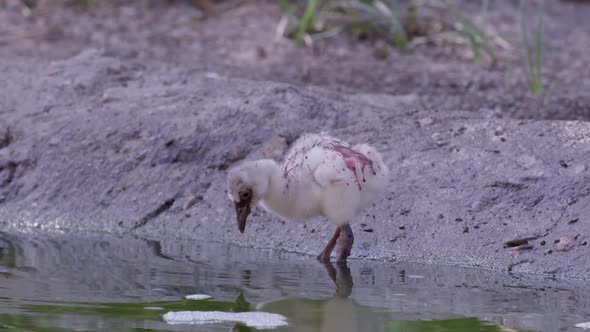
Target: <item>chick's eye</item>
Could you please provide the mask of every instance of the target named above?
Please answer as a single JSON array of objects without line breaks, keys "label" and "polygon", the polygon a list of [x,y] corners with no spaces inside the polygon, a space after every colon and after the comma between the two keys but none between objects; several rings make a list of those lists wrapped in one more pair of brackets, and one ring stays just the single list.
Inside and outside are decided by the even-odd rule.
[{"label": "chick's eye", "polygon": [[239,194],[241,199],[248,199],[250,196],[250,192],[246,191],[242,191],[244,192],[240,192],[240,194]]}]

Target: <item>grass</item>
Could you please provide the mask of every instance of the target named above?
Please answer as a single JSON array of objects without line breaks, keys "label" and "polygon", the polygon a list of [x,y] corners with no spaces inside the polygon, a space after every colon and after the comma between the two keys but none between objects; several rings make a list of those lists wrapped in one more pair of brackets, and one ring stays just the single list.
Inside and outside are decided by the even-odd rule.
[{"label": "grass", "polygon": [[285,27],[284,35],[294,38],[298,45],[310,44],[314,41],[342,31],[351,31],[361,38],[376,36],[386,41],[393,46],[406,51],[413,49],[417,45],[429,40],[443,40],[467,46],[471,51],[473,62],[482,63],[486,60],[493,65],[498,61],[494,51],[496,44],[507,45],[512,48],[514,56],[520,59],[523,66],[528,88],[535,96],[543,95],[542,82],[542,55],[543,51],[542,34],[542,23],[544,8],[542,2],[538,15],[538,20],[532,40],[527,35],[527,19],[524,0],[520,0],[521,9],[520,14],[522,41],[511,43],[498,35],[487,31],[487,16],[490,0],[482,0],[479,19],[475,19],[463,12],[449,1],[412,1],[404,8],[395,0],[303,0],[306,4],[304,13],[301,1],[278,0],[288,23]]},{"label": "grass", "polygon": [[304,13],[298,30],[295,37],[297,43],[301,45],[303,43],[306,33],[314,24],[314,14],[316,11],[319,0],[307,0],[307,5]]},{"label": "grass", "polygon": [[[485,28],[483,24],[481,26],[470,19],[454,6],[447,4],[445,9],[453,15],[455,22],[459,23],[461,28],[455,28],[456,33],[468,41],[473,54],[473,58],[475,62],[481,62],[482,58],[482,52],[488,55],[492,62],[497,61],[492,47],[491,37],[485,32]],[[484,12],[483,20],[485,21],[485,14],[487,11],[487,1],[482,1],[482,12]]]},{"label": "grass", "polygon": [[529,89],[534,95],[539,96],[543,94],[542,79],[542,54],[543,50],[542,39],[542,20],[544,13],[544,3],[541,1],[538,17],[537,25],[535,29],[533,42],[529,41],[528,35],[525,5],[525,0],[520,0],[520,19],[521,23],[522,45],[521,57],[524,69],[525,76],[528,84]]},{"label": "grass", "polygon": [[[302,40],[308,40],[307,44],[324,37],[328,31],[352,31],[362,38],[377,36],[392,45],[404,50],[408,50],[425,38],[460,39],[470,46],[475,61],[480,63],[485,53],[492,63],[496,60],[493,50],[493,37],[488,34],[482,25],[461,12],[457,7],[446,1],[434,1],[426,2],[410,1],[409,5],[403,6],[395,0],[310,0],[299,1],[278,0],[285,16],[288,21],[284,34],[295,39],[298,45],[303,45]],[[487,14],[488,0],[482,0],[482,18],[484,22]]]}]

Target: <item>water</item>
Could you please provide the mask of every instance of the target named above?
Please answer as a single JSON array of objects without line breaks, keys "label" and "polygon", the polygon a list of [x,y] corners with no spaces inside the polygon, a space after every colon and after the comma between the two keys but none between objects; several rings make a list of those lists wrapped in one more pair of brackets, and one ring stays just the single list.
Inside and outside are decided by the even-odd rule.
[{"label": "water", "polygon": [[[583,281],[563,281],[505,274],[482,270],[400,263],[350,262],[347,267],[319,264],[312,257],[175,240],[161,242],[134,238],[112,238],[100,236],[77,236],[53,234],[0,234],[0,330],[21,331],[252,331],[257,329],[231,321],[192,325],[173,325],[163,319],[165,313],[182,311],[250,313],[254,311],[278,314],[285,317],[287,325],[275,331],[393,331],[398,332],[443,331],[583,331],[573,325],[590,321],[590,288]],[[204,293],[213,297],[207,300],[185,300],[184,295]]]}]

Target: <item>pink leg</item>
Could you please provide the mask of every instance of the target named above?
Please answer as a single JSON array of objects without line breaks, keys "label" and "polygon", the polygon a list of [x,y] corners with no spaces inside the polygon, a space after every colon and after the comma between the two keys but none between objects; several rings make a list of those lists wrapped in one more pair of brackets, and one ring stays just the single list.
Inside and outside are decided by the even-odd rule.
[{"label": "pink leg", "polygon": [[339,255],[337,261],[339,263],[346,262],[347,258],[351,253],[352,247],[354,242],[354,238],[352,230],[349,224],[340,227],[343,234],[339,239],[338,242],[340,249]]},{"label": "pink leg", "polygon": [[317,259],[321,262],[325,263],[330,262],[330,256],[337,241],[340,235],[341,229],[342,228],[338,227],[335,232],[334,234],[324,249],[317,257]]}]

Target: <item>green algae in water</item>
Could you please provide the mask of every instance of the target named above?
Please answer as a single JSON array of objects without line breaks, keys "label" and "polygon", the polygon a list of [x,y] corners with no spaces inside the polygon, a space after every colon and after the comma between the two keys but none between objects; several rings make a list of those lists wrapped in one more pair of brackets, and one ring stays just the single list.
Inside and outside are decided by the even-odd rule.
[{"label": "green algae in water", "polygon": [[[34,304],[22,306],[26,311],[39,314],[66,315],[87,315],[130,320],[156,320],[163,321],[162,314],[171,311],[214,311],[237,312],[246,312],[251,310],[251,306],[244,298],[241,293],[237,298],[235,302],[229,302],[210,300],[187,300],[133,303],[64,303],[63,305],[51,304]],[[156,307],[161,309],[155,311]]]},{"label": "green algae in water", "polygon": [[[28,314],[0,314],[0,330],[15,331],[61,332],[74,330],[57,327],[51,322],[61,317],[90,316],[108,319],[113,318],[118,320],[135,321],[163,321],[163,315],[168,312],[175,311],[201,311],[249,312],[254,307],[240,294],[234,302],[210,300],[186,300],[128,303],[90,303],[86,302],[68,303],[44,303],[40,304],[32,303],[24,304],[20,307]],[[286,315],[295,326],[304,327],[308,330],[321,330],[325,321],[322,317],[325,313],[322,308],[327,304],[332,303],[347,304],[357,308],[357,312],[366,312],[365,318],[372,321],[369,325],[367,320],[360,319],[356,330],[361,331],[365,328],[372,330],[395,332],[503,332],[502,328],[485,321],[472,317],[435,320],[403,320],[389,321],[385,320],[391,313],[379,312],[368,313],[370,310],[350,299],[315,300],[295,298],[296,299],[283,299],[263,305],[264,309]],[[233,331],[257,331],[257,329],[238,323],[233,327]],[[166,329],[124,328],[117,331],[167,331]],[[511,329],[514,331],[525,332],[525,330]],[[277,327],[277,332],[285,329]],[[353,331],[356,327],[349,326]]]},{"label": "green algae in water", "polygon": [[[73,331],[73,329],[59,328],[52,322],[59,317],[88,316],[129,321],[164,321],[162,317],[164,313],[171,311],[211,311],[246,312],[251,310],[251,306],[244,298],[241,293],[234,302],[229,302],[210,300],[190,300],[124,303],[120,302],[110,303],[92,303],[88,302],[50,303],[43,301],[27,301],[19,307],[28,314],[0,314],[0,330],[13,331],[57,332],[66,331]],[[126,328],[119,331],[166,331],[161,329]],[[6,300],[16,300],[4,298]]]},{"label": "green algae in water", "polygon": [[[387,331],[394,332],[502,332],[507,330],[488,322],[477,319],[478,318],[458,318],[452,319],[430,320],[398,321],[394,321],[386,323]],[[521,332],[527,332],[529,331],[514,329],[512,328],[508,331]]]}]

